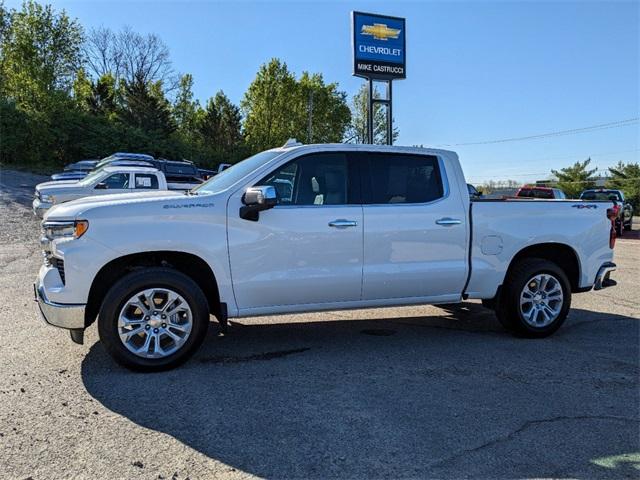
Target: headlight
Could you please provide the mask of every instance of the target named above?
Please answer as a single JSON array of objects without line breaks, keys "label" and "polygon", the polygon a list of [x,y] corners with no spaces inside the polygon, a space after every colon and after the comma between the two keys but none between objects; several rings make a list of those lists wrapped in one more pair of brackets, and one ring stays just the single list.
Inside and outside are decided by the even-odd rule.
[{"label": "headlight", "polygon": [[89,222],[85,220],[78,220],[74,221],[49,221],[43,222],[44,237],[49,240],[53,240],[63,238],[75,239],[79,238],[88,230]]},{"label": "headlight", "polygon": [[53,195],[41,194],[40,193],[40,198],[42,202],[50,203],[54,203],[55,202],[55,198]]}]

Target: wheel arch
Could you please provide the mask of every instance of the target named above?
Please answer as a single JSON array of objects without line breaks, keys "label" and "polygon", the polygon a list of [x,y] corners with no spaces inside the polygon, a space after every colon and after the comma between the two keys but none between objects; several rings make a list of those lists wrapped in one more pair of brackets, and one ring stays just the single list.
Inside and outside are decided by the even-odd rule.
[{"label": "wheel arch", "polygon": [[551,242],[547,242],[527,246],[523,248],[514,255],[510,262],[505,277],[505,281],[515,265],[520,261],[526,258],[539,258],[551,261],[558,265],[566,274],[571,286],[572,292],[579,291],[581,269],[579,257],[575,250],[567,244]]},{"label": "wheel arch", "polygon": [[91,325],[95,320],[98,314],[103,300],[110,287],[125,274],[148,267],[164,267],[173,268],[190,277],[200,286],[207,300],[210,313],[220,318],[221,306],[218,285],[214,272],[206,261],[194,254],[185,252],[158,250],[160,251],[142,252],[125,255],[111,260],[100,269],[92,281],[85,310],[85,327]]}]

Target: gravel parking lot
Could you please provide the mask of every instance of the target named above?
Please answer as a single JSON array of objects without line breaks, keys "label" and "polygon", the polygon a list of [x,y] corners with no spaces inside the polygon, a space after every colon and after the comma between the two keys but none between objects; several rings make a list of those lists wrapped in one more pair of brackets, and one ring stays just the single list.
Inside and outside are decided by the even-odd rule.
[{"label": "gravel parking lot", "polygon": [[640,476],[640,231],[636,230],[616,243],[617,288],[574,296],[573,309],[564,327],[553,337],[537,341],[517,339],[505,333],[491,312],[472,301],[456,308],[414,307],[244,319],[234,322],[229,336],[218,337],[214,325],[203,348],[184,367],[163,374],[134,374],[115,365],[98,342],[96,325],[88,329],[83,347],[72,343],[67,332],[41,324],[33,300],[32,282],[42,260],[38,243],[39,225],[29,208],[35,183],[42,180],[35,175],[6,171],[0,173],[0,475],[4,478],[142,478],[157,479],[267,477],[291,478],[362,477],[512,478],[517,477],[636,478]]}]

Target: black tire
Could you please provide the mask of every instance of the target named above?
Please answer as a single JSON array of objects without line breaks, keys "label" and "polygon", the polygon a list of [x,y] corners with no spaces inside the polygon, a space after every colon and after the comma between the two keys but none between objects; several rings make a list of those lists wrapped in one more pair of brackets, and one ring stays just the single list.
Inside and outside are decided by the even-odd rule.
[{"label": "black tire", "polygon": [[[98,319],[98,329],[100,339],[108,352],[117,363],[132,370],[148,372],[167,370],[175,367],[183,363],[191,357],[200,346],[205,337],[209,322],[209,312],[208,303],[204,294],[196,282],[184,274],[173,269],[157,267],[129,273],[116,282],[106,295],[101,306]],[[165,357],[159,358],[145,358],[137,355],[128,350],[120,339],[118,332],[118,316],[126,301],[137,293],[148,288],[167,288],[181,295],[190,307],[192,315],[192,326],[188,337],[183,345],[175,352]]]},{"label": "black tire", "polygon": [[628,222],[628,223],[624,225],[624,230],[629,231],[633,230],[632,229],[632,226],[633,222],[632,217]]},{"label": "black tire", "polygon": [[[503,326],[512,333],[517,336],[529,338],[544,338],[556,332],[564,322],[569,312],[571,301],[571,287],[566,275],[558,265],[550,261],[537,258],[528,258],[520,261],[510,269],[496,306],[496,316]],[[527,284],[533,277],[540,274],[550,274],[558,281],[562,289],[563,299],[559,315],[549,325],[542,327],[535,327],[526,322],[522,314],[520,306],[520,295]]]}]

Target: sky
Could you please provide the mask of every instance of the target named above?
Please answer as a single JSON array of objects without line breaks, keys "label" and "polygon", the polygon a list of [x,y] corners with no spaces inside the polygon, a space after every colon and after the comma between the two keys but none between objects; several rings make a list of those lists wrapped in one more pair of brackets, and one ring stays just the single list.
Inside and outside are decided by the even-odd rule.
[{"label": "sky", "polygon": [[[157,33],[169,47],[176,71],[194,74],[194,94],[203,103],[221,89],[238,104],[260,65],[273,57],[281,58],[298,76],[302,71],[321,72],[326,82],[337,82],[351,97],[365,80],[352,76],[352,65],[350,12],[354,10],[405,17],[407,41],[407,79],[394,82],[394,118],[400,133],[397,144],[446,148],[458,152],[468,180],[480,184],[488,180],[514,179],[525,182],[548,177],[550,171],[590,157],[593,164],[603,170],[619,161],[640,162],[640,130],[638,122],[570,134],[518,141],[487,143],[498,140],[573,130],[640,117],[640,1],[630,2],[471,1],[423,2],[386,1],[382,2],[314,1],[299,2],[129,1],[52,1],[53,6],[78,19],[86,29],[102,26],[117,30],[127,25],[140,33]],[[18,7],[20,2],[8,0],[6,7]]]}]

